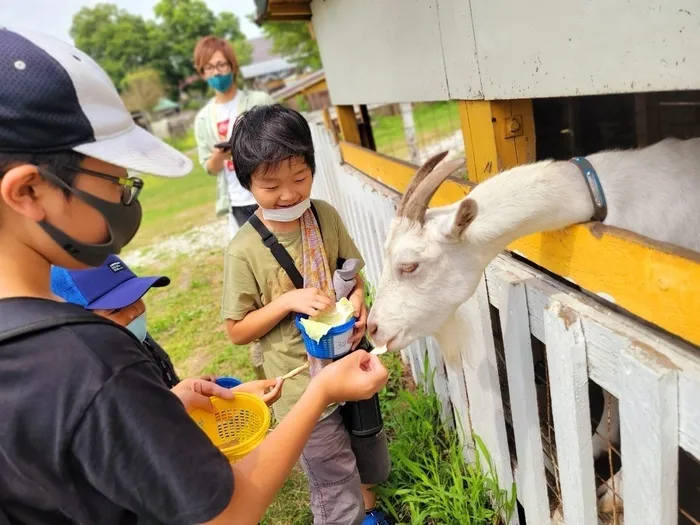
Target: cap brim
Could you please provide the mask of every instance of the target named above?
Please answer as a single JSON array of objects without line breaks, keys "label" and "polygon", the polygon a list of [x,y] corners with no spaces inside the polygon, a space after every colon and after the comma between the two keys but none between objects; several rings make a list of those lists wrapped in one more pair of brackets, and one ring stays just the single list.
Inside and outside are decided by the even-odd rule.
[{"label": "cap brim", "polygon": [[134,123],[130,130],[117,136],[99,140],[74,147],[73,150],[88,156],[131,170],[164,177],[183,177],[192,171],[193,163],[188,157]]},{"label": "cap brim", "polygon": [[138,277],[127,280],[109,292],[93,302],[85,306],[86,309],[93,310],[110,310],[124,308],[139,300],[150,288],[167,286],[171,282],[168,277],[160,276],[162,277]]}]

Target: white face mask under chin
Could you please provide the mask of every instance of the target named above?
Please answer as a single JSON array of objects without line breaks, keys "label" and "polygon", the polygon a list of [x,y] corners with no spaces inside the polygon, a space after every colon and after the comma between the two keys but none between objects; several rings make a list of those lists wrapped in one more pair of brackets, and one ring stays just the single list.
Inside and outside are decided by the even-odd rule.
[{"label": "white face mask under chin", "polygon": [[272,209],[266,209],[261,207],[263,219],[278,222],[291,222],[299,219],[310,206],[310,198],[307,199],[291,207]]}]

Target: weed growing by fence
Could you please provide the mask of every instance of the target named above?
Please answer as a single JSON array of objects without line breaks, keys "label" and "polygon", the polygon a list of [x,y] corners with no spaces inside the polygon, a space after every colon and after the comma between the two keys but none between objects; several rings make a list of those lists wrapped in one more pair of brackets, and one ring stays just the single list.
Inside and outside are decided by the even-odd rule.
[{"label": "weed growing by fence", "polygon": [[[427,392],[420,390],[412,391],[390,383],[382,400],[386,431],[388,431],[393,468],[389,482],[377,489],[381,507],[390,513],[397,523],[416,525],[430,524],[453,525],[499,525],[508,521],[516,506],[515,486],[510,494],[500,489],[492,460],[482,441],[476,436],[475,464],[468,464],[462,454],[462,448],[456,432],[444,429],[440,416],[440,401],[430,386]],[[401,376],[401,363],[388,363],[391,368],[391,381],[396,382]],[[432,386],[432,375],[426,373],[427,384]],[[486,471],[481,464],[489,465]]]}]

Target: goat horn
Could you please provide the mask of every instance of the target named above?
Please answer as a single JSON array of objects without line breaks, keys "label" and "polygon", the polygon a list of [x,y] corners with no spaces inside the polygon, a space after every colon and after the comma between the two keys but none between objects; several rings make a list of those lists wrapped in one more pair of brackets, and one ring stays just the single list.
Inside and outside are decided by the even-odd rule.
[{"label": "goat horn", "polygon": [[397,215],[402,216],[406,205],[417,187],[425,178],[444,158],[448,153],[448,151],[444,151],[430,158],[419,168],[410,182],[397,208]]},{"label": "goat horn", "polygon": [[460,158],[448,162],[438,167],[426,177],[424,179],[415,190],[411,198],[406,204],[403,209],[403,216],[418,221],[420,224],[424,224],[426,211],[431,199],[441,184],[453,173],[465,165],[465,158]]}]

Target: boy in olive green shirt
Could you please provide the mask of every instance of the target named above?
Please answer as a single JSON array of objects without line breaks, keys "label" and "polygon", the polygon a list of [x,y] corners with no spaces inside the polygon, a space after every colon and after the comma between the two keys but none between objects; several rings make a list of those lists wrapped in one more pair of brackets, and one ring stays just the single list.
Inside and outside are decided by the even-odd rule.
[{"label": "boy in olive green shirt", "polygon": [[[246,222],[226,249],[222,311],[230,340],[236,344],[247,344],[259,339],[264,357],[264,369],[267,377],[279,377],[306,362],[306,349],[293,320],[296,312],[313,316],[333,306],[333,302],[322,290],[314,288],[297,289],[252,225]],[[303,267],[302,233],[300,219],[311,205],[310,195],[315,165],[313,144],[308,123],[299,113],[278,105],[253,108],[236,121],[231,138],[232,156],[241,185],[252,192],[259,207],[256,214],[291,256],[300,272]],[[375,498],[369,487],[387,480],[390,469],[387,440],[383,431],[370,438],[356,438],[347,431],[336,406],[331,406],[324,413],[302,454],[302,465],[310,481],[312,510],[315,524],[382,525],[388,523],[383,514],[375,509]],[[336,210],[327,202],[315,200],[314,204],[331,275],[337,268],[339,258],[360,260],[363,267],[362,258]],[[282,419],[300,397],[311,379],[307,371],[290,380],[274,408],[276,418]],[[348,298],[354,305],[357,319],[352,344],[356,346],[364,335],[367,313],[362,279],[358,275],[357,283]]]},{"label": "boy in olive green shirt", "polygon": [[[248,222],[242,227],[228,247],[225,253],[224,291],[222,309],[223,317],[228,320],[239,321],[245,318],[248,313],[260,309],[287,294],[291,300],[300,293],[309,293],[304,290],[297,290],[286,273],[275,259],[270,251],[261,241],[261,237]],[[292,304],[290,299],[289,307],[293,309],[266,334],[259,339],[263,351],[265,376],[269,378],[280,377],[306,362],[306,350],[299,331],[293,323],[294,316],[300,303]],[[331,272],[336,270],[338,256],[362,260],[360,254],[335,209],[325,201],[313,200],[320,223]],[[308,385],[310,378],[307,371],[285,382],[282,397],[274,406],[275,415],[278,420],[282,419],[296,402]],[[293,258],[298,269],[302,267],[302,251],[301,232],[298,228],[294,231],[286,232],[275,231],[276,237]],[[355,294],[358,299],[365,299],[359,294]]]}]

